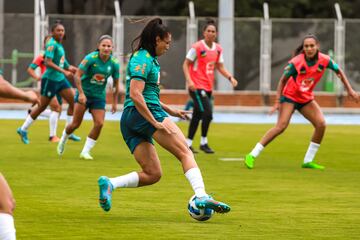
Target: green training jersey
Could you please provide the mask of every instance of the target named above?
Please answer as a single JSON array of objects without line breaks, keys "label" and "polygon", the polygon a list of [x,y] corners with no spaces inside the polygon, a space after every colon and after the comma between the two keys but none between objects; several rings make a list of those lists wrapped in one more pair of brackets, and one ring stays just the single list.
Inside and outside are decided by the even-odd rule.
[{"label": "green training jersey", "polygon": [[[295,66],[291,63],[290,63],[285,67],[284,74],[287,78],[288,77],[292,76],[295,80],[297,76],[297,72]],[[327,67],[328,68],[332,70],[337,73],[339,72],[339,68],[338,64],[336,64],[331,58]],[[311,67],[311,66],[315,65],[317,60],[306,60],[307,65]]]},{"label": "green training jersey", "polygon": [[[52,59],[53,63],[60,67],[64,69],[68,69],[69,65],[65,57],[65,51],[61,43],[57,42],[54,38],[51,38],[46,44],[45,51],[45,55],[44,53],[45,58],[47,58]],[[43,76],[43,78],[45,78],[49,79],[53,81],[62,81],[66,79],[64,74],[48,66]]]},{"label": "green training jersey", "polygon": [[144,81],[145,85],[144,89],[142,93],[146,103],[149,104],[155,104],[161,106],[160,103],[159,96],[160,90],[159,86],[160,82],[160,66],[157,57],[152,57],[148,51],[144,49],[141,49],[132,55],[130,59],[127,67],[126,86],[126,93],[125,97],[124,108],[130,106],[134,106],[134,104],[130,97],[130,80]]},{"label": "green training jersey", "polygon": [[120,72],[120,67],[118,59],[112,56],[105,62],[100,58],[98,51],[94,51],[86,56],[79,65],[79,69],[83,70],[83,74],[81,78],[82,87],[86,96],[89,96],[95,98],[106,99],[106,86],[108,77],[113,76],[111,77],[115,80],[119,79]]}]

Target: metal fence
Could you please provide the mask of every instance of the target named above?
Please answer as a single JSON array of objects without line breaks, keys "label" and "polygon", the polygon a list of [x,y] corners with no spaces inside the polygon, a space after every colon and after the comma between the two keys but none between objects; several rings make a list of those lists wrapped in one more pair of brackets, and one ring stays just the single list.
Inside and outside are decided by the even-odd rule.
[{"label": "metal fence", "polygon": [[[262,44],[271,44],[271,76],[270,91],[276,90],[277,83],[293,51],[301,42],[304,35],[311,33],[317,35],[321,43],[321,49],[324,53],[333,54],[335,47],[335,33],[336,19],[270,19],[271,25],[271,33],[270,38],[263,42],[261,38],[262,18],[235,18],[234,23],[234,69],[229,69],[240,82],[236,90],[245,91],[260,91],[260,57]],[[3,56],[0,56],[0,66],[4,71],[5,78],[14,82],[19,86],[32,86],[26,71],[27,66],[31,63],[34,44],[34,16],[30,14],[3,14]],[[48,15],[49,26],[57,19],[61,19],[65,25],[67,38],[64,44],[68,59],[71,64],[78,65],[83,57],[88,53],[95,50],[98,37],[103,34],[112,34],[114,26],[114,16],[107,16]],[[173,41],[167,54],[159,58],[161,66],[161,83],[163,88],[170,89],[185,89],[185,82],[182,70],[182,66],[187,50],[187,37],[188,17],[162,17],[171,30]],[[360,37],[359,29],[360,25],[360,20],[345,20],[345,69],[350,81],[356,90],[360,91],[360,69],[358,65],[360,58],[360,48],[358,44]],[[131,42],[140,32],[146,21],[135,21],[143,18],[122,16],[121,20],[123,24],[123,32],[122,36],[124,61],[126,66],[126,57],[131,51]],[[315,91],[334,91],[334,73],[328,73],[317,87]],[[196,18],[198,38],[202,38],[202,29],[206,20],[202,18]],[[18,50],[18,55],[14,56],[14,49]],[[12,69],[16,69],[15,78]],[[334,56],[335,62],[338,57]],[[13,61],[16,56],[17,62]]]}]

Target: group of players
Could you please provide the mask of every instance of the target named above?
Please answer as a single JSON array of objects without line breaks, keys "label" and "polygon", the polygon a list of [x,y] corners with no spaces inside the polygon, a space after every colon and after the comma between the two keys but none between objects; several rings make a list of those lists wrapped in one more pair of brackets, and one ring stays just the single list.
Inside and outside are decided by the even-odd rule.
[{"label": "group of players", "polygon": [[[132,154],[142,170],[111,178],[102,175],[98,180],[100,206],[106,211],[110,211],[112,204],[112,193],[117,188],[134,188],[154,184],[160,180],[162,173],[159,157],[153,144],[153,138],[161,146],[172,154],[180,161],[185,175],[196,195],[195,203],[198,208],[209,208],[221,213],[230,212],[230,206],[215,200],[206,193],[203,179],[194,157],[195,150],[191,145],[200,120],[202,125],[200,149],[207,153],[215,152],[208,145],[207,135],[212,116],[212,96],[214,77],[214,72],[217,68],[221,74],[229,80],[233,87],[237,87],[237,81],[224,67],[221,46],[215,42],[217,34],[216,22],[208,21],[203,30],[204,39],[193,44],[186,57],[183,67],[187,87],[194,104],[194,108],[187,140],[174,122],[169,119],[168,114],[187,120],[189,111],[174,109],[159,100],[160,68],[158,58],[169,50],[172,36],[170,31],[160,18],[154,18],[147,23],[140,34],[132,43],[132,53],[127,67],[126,78],[126,92],[123,112],[120,123],[122,136]],[[95,144],[104,123],[107,79],[111,76],[114,80],[112,113],[116,111],[118,93],[119,67],[118,60],[112,56],[113,42],[110,36],[104,35],[99,38],[96,51],[89,53],[81,62],[78,68],[69,64],[66,60],[62,41],[65,34],[65,27],[58,21],[51,29],[51,38],[46,41],[44,61],[47,68],[41,79],[41,96],[39,101],[31,91],[26,93],[14,88],[1,78],[0,96],[18,98],[38,104],[30,113],[18,132],[23,142],[28,144],[27,129],[46,108],[57,93],[69,103],[67,124],[58,143],[57,151],[60,156],[64,153],[66,141],[81,124],[85,112],[88,108],[93,116],[94,125],[88,136],[80,157],[84,159],[93,159],[89,152]],[[253,169],[255,159],[267,144],[284,131],[288,125],[292,113],[297,110],[314,125],[315,130],[302,167],[314,169],[323,169],[324,167],[314,162],[314,157],[320,145],[325,129],[325,121],[318,105],[314,99],[313,90],[327,68],[334,70],[343,83],[350,97],[358,102],[359,96],[351,87],[344,73],[332,59],[319,51],[319,42],[315,35],[307,35],[284,71],[278,86],[275,103],[270,112],[279,111],[278,122],[274,128],[270,129],[245,159],[245,164],[249,169]],[[12,215],[14,203],[11,191],[3,177],[0,177],[0,239],[15,239],[15,231]],[[74,78],[77,89],[75,96],[67,79]]]}]

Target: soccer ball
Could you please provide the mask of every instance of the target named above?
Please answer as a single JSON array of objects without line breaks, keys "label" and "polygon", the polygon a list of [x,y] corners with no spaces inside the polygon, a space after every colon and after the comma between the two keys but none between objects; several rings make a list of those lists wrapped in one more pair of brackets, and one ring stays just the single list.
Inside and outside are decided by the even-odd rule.
[{"label": "soccer ball", "polygon": [[191,197],[188,203],[188,211],[191,217],[196,220],[201,221],[205,221],[210,219],[214,213],[214,210],[213,210],[209,208],[202,209],[198,209],[195,204],[195,200],[196,196],[195,195]]}]

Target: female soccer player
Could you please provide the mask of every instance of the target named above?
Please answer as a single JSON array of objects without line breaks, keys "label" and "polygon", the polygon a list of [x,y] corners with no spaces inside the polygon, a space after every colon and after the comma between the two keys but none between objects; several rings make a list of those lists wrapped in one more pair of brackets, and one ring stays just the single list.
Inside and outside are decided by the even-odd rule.
[{"label": "female soccer player", "polygon": [[[15,228],[14,224],[13,213],[15,206],[15,201],[12,194],[11,190],[6,180],[0,172],[0,239],[5,239],[14,240],[16,239]],[[20,99],[35,104],[39,103],[36,93],[31,91],[25,92],[10,85],[7,81],[3,79],[1,68],[0,71],[0,97],[9,98]]]},{"label": "female soccer player", "polygon": [[51,29],[51,37],[46,44],[45,57],[44,61],[47,68],[42,77],[41,84],[41,94],[40,105],[30,112],[22,126],[16,130],[24,144],[29,144],[29,140],[27,135],[27,131],[30,126],[36,119],[47,107],[54,96],[59,93],[69,104],[68,111],[67,124],[69,124],[72,120],[74,100],[74,94],[69,83],[66,78],[71,79],[73,78],[73,74],[76,70],[76,68],[68,63],[65,57],[65,52],[63,46],[61,44],[65,35],[65,28],[60,22],[56,22]]},{"label": "female soccer player", "polygon": [[107,80],[111,75],[113,79],[113,86],[115,89],[113,93],[112,114],[116,112],[117,102],[117,98],[119,90],[118,80],[119,78],[119,62],[112,54],[113,44],[112,37],[108,35],[102,35],[98,41],[97,50],[87,55],[82,61],[75,75],[76,86],[78,90],[75,97],[74,120],[64,130],[60,141],[58,145],[58,154],[61,155],[63,154],[66,141],[70,134],[79,127],[83,119],[85,111],[89,108],[93,118],[94,125],[87,139],[83,149],[80,155],[80,158],[88,160],[92,160],[94,158],[90,155],[90,151],[94,146],[99,136],[104,122],[105,117],[106,91]]},{"label": "female soccer player", "polygon": [[171,34],[160,18],[155,18],[148,22],[140,34],[133,42],[138,41],[138,44],[134,50],[127,68],[126,93],[124,105],[124,110],[121,119],[121,130],[123,137],[131,152],[143,170],[136,172],[132,172],[128,174],[110,179],[107,177],[103,176],[98,179],[98,183],[100,190],[100,205],[105,211],[109,211],[111,207],[111,196],[113,190],[117,188],[132,187],[139,187],[153,184],[159,181],[162,174],[160,162],[155,148],[152,139],[153,138],[163,147],[179,159],[186,177],[189,181],[197,197],[196,202],[197,207],[202,208],[211,208],[218,212],[224,213],[230,211],[230,207],[223,203],[213,200],[210,196],[206,194],[202,176],[192,153],[186,144],[185,138],[176,124],[171,121],[165,111],[171,115],[183,118],[186,118],[186,112],[182,110],[175,110],[159,101],[160,69],[158,57],[165,53],[169,48],[171,40]]},{"label": "female soccer player", "polygon": [[279,109],[278,120],[276,126],[272,128],[264,135],[260,141],[248,155],[246,155],[245,164],[249,169],[253,169],[255,159],[267,145],[279,135],[284,132],[288,125],[291,117],[294,111],[298,110],[305,118],[311,122],[315,129],[309,146],[302,165],[303,168],[320,169],[324,169],[324,167],[314,162],[315,155],[319,148],[324,135],[326,126],[324,117],[317,102],[314,99],[313,89],[320,80],[326,68],[333,70],[343,83],[350,97],[358,103],[359,96],[352,88],[347,78],[344,73],[339,67],[329,56],[324,54],[319,51],[319,42],[316,36],[310,34],[304,37],[302,44],[295,50],[295,57],[291,59],[286,67],[278,85],[275,103],[270,112],[272,113]]},{"label": "female soccer player", "polygon": [[218,69],[220,73],[230,81],[233,87],[236,87],[238,83],[236,79],[228,72],[224,66],[221,46],[215,42],[217,35],[217,29],[214,20],[209,20],[203,29],[203,33],[204,39],[194,43],[192,47],[187,54],[183,66],[183,70],[186,80],[188,91],[194,103],[194,109],[188,132],[188,136],[187,143],[193,153],[198,153],[192,146],[193,139],[197,130],[198,124],[202,119],[200,149],[206,153],[215,153],[209,146],[207,136],[210,123],[213,117],[212,96],[214,77],[214,70]]}]

